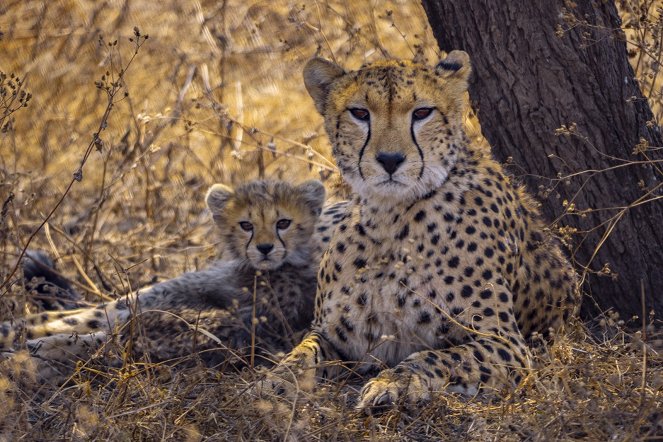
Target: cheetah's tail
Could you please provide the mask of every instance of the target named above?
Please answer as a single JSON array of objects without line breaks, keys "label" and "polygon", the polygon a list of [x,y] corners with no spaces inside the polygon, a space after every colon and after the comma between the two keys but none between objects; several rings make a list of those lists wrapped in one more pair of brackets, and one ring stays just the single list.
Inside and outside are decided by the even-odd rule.
[{"label": "cheetah's tail", "polygon": [[45,310],[66,310],[78,308],[85,305],[81,302],[83,298],[72,286],[69,280],[57,271],[54,262],[46,252],[39,250],[28,250],[26,253],[22,263],[22,267],[26,286],[30,291],[34,293],[33,300]]}]

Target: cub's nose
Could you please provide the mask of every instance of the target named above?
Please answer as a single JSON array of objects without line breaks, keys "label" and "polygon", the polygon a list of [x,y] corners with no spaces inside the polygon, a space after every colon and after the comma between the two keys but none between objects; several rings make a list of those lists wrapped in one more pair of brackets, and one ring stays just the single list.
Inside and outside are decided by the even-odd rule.
[{"label": "cub's nose", "polygon": [[260,244],[256,245],[257,250],[261,252],[263,255],[267,255],[273,248],[274,247],[273,244],[268,244],[262,243],[264,244]]},{"label": "cub's nose", "polygon": [[385,171],[390,174],[390,175],[394,173],[405,160],[405,156],[400,153],[391,153],[381,152],[376,155],[376,159],[382,166]]}]

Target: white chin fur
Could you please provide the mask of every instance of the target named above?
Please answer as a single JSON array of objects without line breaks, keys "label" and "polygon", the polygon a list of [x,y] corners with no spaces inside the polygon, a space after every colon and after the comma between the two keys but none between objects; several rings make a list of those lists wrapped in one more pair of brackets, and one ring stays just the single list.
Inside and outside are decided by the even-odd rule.
[{"label": "white chin fur", "polygon": [[310,265],[311,256],[306,251],[306,245],[300,245],[299,247],[289,253],[281,254],[277,257],[271,256],[269,260],[263,260],[262,257],[249,257],[252,266],[259,270],[274,270],[279,268],[286,263],[296,266]]},{"label": "white chin fur", "polygon": [[279,262],[275,262],[271,260],[268,261],[262,260],[258,261],[252,261],[252,263],[253,267],[259,270],[271,270],[279,267],[282,264]]},{"label": "white chin fur", "polygon": [[268,255],[269,259],[265,260],[263,255],[256,252],[251,254],[250,250],[247,256],[251,263],[253,267],[259,270],[272,270],[280,267],[283,263],[285,256],[283,253],[273,252]]},{"label": "white chin fur", "polygon": [[448,170],[442,166],[436,165],[425,167],[423,175],[421,179],[408,177],[404,177],[398,174],[394,178],[394,182],[389,182],[389,176],[385,173],[374,176],[365,180],[357,176],[345,178],[355,192],[363,198],[378,198],[390,200],[394,202],[401,201],[409,201],[417,199],[438,188],[447,180],[448,174]]}]

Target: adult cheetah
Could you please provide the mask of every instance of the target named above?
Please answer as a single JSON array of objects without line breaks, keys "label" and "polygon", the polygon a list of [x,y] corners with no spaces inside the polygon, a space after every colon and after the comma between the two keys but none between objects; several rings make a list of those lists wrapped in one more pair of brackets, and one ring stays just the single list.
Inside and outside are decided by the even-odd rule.
[{"label": "adult cheetah", "polygon": [[343,365],[354,364],[355,370],[382,369],[362,388],[357,407],[366,411],[404,401],[428,400],[433,392],[450,391],[471,395],[481,390],[499,390],[519,383],[531,364],[526,339],[536,332],[545,334],[560,327],[576,307],[575,274],[541,219],[535,204],[522,188],[514,186],[490,153],[471,144],[463,130],[464,102],[471,68],[467,53],[455,50],[433,68],[404,61],[381,61],[349,73],[331,62],[315,57],[304,69],[305,84],[324,120],[338,167],[355,194],[324,255],[319,273],[312,330],[258,386],[258,391],[295,395],[294,388],[312,388],[316,376],[332,376]]}]

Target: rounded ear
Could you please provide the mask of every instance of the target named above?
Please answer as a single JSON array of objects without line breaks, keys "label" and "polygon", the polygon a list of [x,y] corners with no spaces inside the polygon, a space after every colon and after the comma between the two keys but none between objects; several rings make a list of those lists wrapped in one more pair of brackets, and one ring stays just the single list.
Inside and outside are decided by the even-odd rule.
[{"label": "rounded ear", "polygon": [[322,114],[324,113],[329,89],[333,81],[345,74],[345,71],[339,66],[334,63],[324,59],[316,57],[308,61],[303,71],[304,81],[306,88],[313,100],[318,111]]},{"label": "rounded ear", "polygon": [[207,206],[212,213],[215,222],[219,223],[220,216],[231,197],[234,195],[234,191],[228,186],[221,184],[213,184],[208,191],[205,199]]},{"label": "rounded ear", "polygon": [[317,180],[308,180],[297,186],[296,188],[305,202],[307,206],[316,216],[320,214],[325,200],[326,192],[323,184]]},{"label": "rounded ear", "polygon": [[449,53],[446,58],[440,61],[435,68],[436,73],[444,78],[461,80],[466,85],[471,73],[471,64],[469,56],[466,52],[459,50],[454,50]]}]

